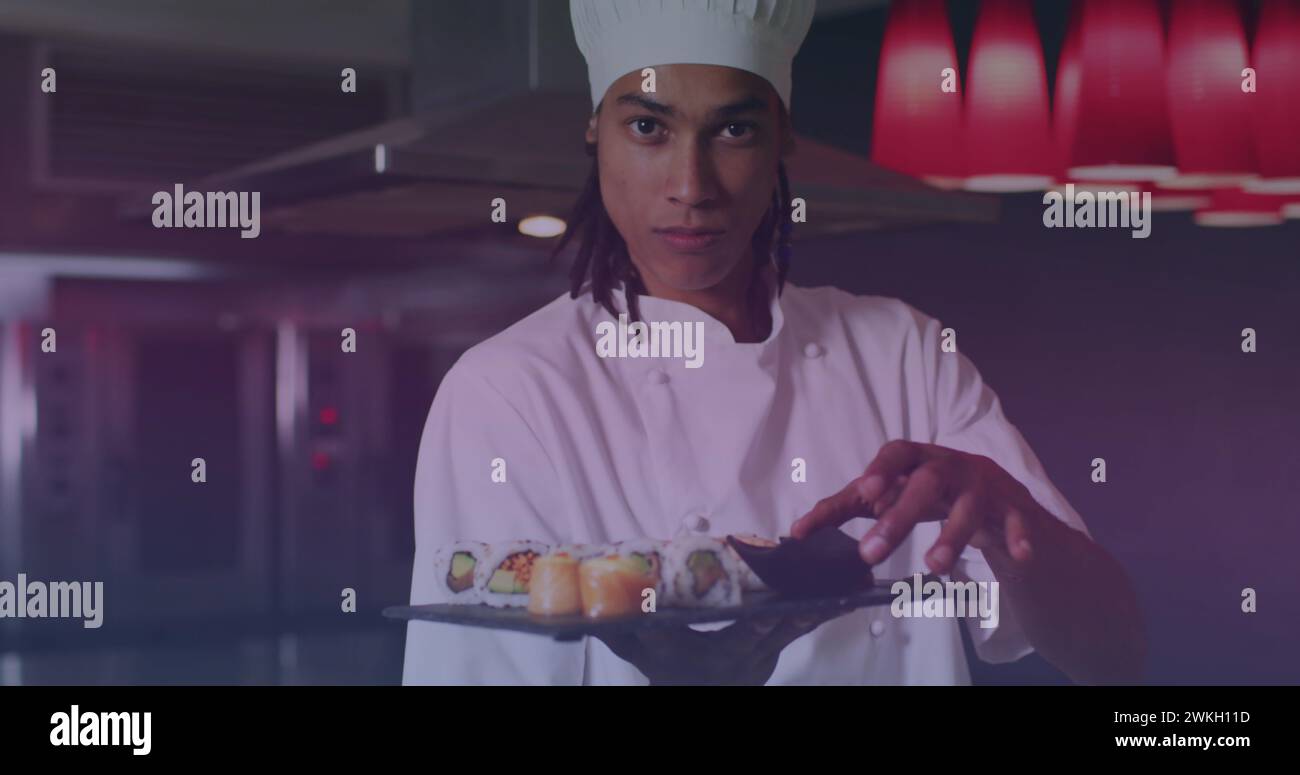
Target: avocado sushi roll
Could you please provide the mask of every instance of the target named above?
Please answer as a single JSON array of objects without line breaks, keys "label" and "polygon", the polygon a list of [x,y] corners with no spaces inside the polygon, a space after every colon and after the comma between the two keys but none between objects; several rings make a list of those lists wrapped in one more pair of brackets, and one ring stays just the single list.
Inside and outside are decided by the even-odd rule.
[{"label": "avocado sushi roll", "polygon": [[494,607],[527,607],[529,600],[530,584],[533,566],[537,558],[549,553],[549,545],[533,541],[513,541],[491,544],[488,548],[484,559],[476,572],[476,585],[482,602]]},{"label": "avocado sushi roll", "polygon": [[694,608],[722,607],[740,605],[742,598],[741,575],[737,560],[721,539],[704,536],[690,536],[675,539],[669,543],[664,560],[664,576],[669,605]]},{"label": "avocado sushi roll", "polygon": [[658,604],[668,605],[665,597],[664,572],[664,560],[668,542],[649,538],[622,540],[606,553],[617,553],[638,564],[644,574],[654,581],[653,587]]},{"label": "avocado sushi roll", "polygon": [[433,560],[437,582],[432,603],[476,604],[482,601],[475,582],[477,569],[484,559],[488,545],[481,542],[471,541],[464,541],[439,548],[435,553]]}]

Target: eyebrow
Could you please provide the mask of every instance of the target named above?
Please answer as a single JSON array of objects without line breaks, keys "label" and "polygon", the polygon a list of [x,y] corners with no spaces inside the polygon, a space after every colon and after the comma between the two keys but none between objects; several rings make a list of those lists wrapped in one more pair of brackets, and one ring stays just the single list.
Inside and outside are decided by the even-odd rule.
[{"label": "eyebrow", "polygon": [[[750,95],[738,101],[720,106],[710,111],[710,117],[721,118],[733,118],[740,115],[762,112],[766,110],[768,104],[765,99],[757,95]],[[671,106],[634,93],[629,93],[617,97],[617,104],[639,106],[655,114],[670,117],[678,116],[676,109]]]}]

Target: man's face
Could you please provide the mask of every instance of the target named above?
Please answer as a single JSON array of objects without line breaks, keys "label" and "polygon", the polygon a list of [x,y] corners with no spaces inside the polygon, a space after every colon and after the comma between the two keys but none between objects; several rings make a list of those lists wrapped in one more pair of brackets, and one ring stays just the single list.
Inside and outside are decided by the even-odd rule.
[{"label": "man's face", "polygon": [[[611,85],[587,130],[587,141],[597,143],[601,192],[607,212],[625,241],[633,261],[652,295],[656,288],[693,292],[718,285],[742,264],[750,267],[752,237],[771,204],[780,158],[793,147],[789,133],[781,127],[779,95],[763,78],[739,69],[709,65],[682,64],[655,67],[655,92],[643,92],[640,71],[629,73]],[[706,229],[715,233],[712,237],[675,239],[665,229]]]}]

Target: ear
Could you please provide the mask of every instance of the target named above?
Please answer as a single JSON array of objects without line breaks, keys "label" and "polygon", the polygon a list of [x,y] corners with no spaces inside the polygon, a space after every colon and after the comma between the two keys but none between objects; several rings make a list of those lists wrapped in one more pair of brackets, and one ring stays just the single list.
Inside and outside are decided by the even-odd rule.
[{"label": "ear", "polygon": [[598,136],[598,125],[599,113],[593,113],[589,120],[585,133],[585,139],[587,143],[597,144]]}]

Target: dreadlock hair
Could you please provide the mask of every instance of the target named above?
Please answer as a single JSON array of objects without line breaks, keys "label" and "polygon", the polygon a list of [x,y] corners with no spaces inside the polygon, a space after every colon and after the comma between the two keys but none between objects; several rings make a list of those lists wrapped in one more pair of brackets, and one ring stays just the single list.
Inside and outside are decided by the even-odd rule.
[{"label": "dreadlock hair", "polygon": [[[627,250],[626,244],[606,211],[601,194],[596,144],[588,142],[584,148],[593,161],[587,180],[569,216],[568,227],[549,258],[553,262],[576,234],[579,238],[579,248],[569,271],[571,299],[580,297],[585,284],[590,280],[592,298],[615,317],[619,314],[613,303],[612,291],[619,282],[623,282],[628,309],[627,313],[632,321],[640,321],[638,297],[646,293],[645,286]],[[784,162],[778,162],[778,188],[773,193],[772,204],[751,239],[755,275],[769,262],[775,261],[778,295],[782,292],[791,260],[791,239],[793,228],[790,216],[790,191]],[[780,108],[782,122],[788,121],[783,104]]]}]

